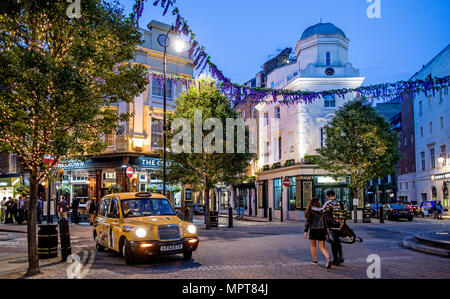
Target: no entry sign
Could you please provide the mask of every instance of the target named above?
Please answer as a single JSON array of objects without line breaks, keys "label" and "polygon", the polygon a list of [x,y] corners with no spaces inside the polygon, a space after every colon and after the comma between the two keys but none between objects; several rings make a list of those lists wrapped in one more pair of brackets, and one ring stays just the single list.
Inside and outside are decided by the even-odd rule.
[{"label": "no entry sign", "polygon": [[286,187],[288,187],[290,184],[290,180],[287,178],[286,177],[283,181],[283,185]]},{"label": "no entry sign", "polygon": [[129,179],[130,178],[133,176],[134,172],[133,168],[129,166],[130,167],[127,167],[126,171],[126,175]]}]

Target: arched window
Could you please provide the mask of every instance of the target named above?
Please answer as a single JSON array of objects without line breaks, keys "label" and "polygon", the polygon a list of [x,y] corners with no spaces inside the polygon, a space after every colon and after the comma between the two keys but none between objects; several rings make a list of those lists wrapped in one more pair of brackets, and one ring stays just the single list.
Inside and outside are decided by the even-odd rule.
[{"label": "arched window", "polygon": [[432,199],[433,201],[437,200],[437,191],[436,187],[432,187]]}]

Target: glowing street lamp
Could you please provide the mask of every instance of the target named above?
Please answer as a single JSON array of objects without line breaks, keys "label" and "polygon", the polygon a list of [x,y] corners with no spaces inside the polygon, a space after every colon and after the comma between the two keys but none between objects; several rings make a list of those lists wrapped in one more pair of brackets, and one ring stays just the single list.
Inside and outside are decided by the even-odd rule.
[{"label": "glowing street lamp", "polygon": [[[174,27],[172,25],[166,35],[161,35],[158,39],[159,44],[164,48],[163,65],[163,195],[166,196],[166,167],[167,161],[166,154],[167,150],[166,141],[167,137],[166,132],[167,128],[166,121],[166,83],[167,61],[167,49],[170,45],[170,41],[169,34],[173,31]],[[179,53],[183,51],[185,48],[186,43],[181,39],[177,38],[174,42],[173,46],[175,51]]]}]

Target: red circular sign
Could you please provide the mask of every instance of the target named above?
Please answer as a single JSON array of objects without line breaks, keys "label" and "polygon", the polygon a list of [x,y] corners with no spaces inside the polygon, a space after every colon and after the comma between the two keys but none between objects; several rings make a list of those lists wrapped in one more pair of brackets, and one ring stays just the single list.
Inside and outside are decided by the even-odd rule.
[{"label": "red circular sign", "polygon": [[54,158],[52,156],[48,155],[44,155],[44,163],[48,165],[50,165],[54,162]]},{"label": "red circular sign", "polygon": [[283,185],[286,187],[290,186],[290,180],[287,178],[286,177],[283,181]]},{"label": "red circular sign", "polygon": [[126,171],[126,175],[129,179],[130,178],[133,176],[134,172],[133,168],[131,167],[127,167]]}]

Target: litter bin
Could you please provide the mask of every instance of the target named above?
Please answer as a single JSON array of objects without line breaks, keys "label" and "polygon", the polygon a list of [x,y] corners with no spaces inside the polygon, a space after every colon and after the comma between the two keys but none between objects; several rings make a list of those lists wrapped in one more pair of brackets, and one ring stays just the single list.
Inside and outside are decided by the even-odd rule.
[{"label": "litter bin", "polygon": [[39,225],[38,238],[38,255],[40,259],[51,258],[57,257],[58,253],[58,237],[57,224],[48,224],[44,225]]},{"label": "litter bin", "polygon": [[369,209],[364,209],[363,212],[363,223],[371,223],[371,210]]},{"label": "litter bin", "polygon": [[218,211],[210,211],[210,226],[213,227],[218,227]]}]

